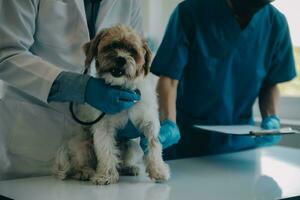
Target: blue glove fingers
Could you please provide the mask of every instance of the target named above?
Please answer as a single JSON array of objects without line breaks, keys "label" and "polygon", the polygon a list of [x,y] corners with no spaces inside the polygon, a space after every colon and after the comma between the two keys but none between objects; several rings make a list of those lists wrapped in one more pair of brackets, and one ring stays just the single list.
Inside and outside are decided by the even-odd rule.
[{"label": "blue glove fingers", "polygon": [[180,133],[178,128],[176,124],[170,120],[164,120],[161,124],[161,128],[160,132],[159,139],[162,144],[164,149],[169,147],[179,142],[180,138]]},{"label": "blue glove fingers", "polygon": [[[173,145],[178,143],[181,137],[180,134],[180,132],[177,125],[173,122],[170,120],[163,120],[165,121],[161,122],[161,127],[159,136],[159,140],[162,145],[163,149],[165,149]],[[140,145],[144,152],[145,153],[149,152],[148,151],[148,143],[147,139],[143,136],[141,136]]]},{"label": "blue glove fingers", "polygon": [[165,149],[173,145],[178,143],[180,139],[180,135],[179,137],[178,134],[170,131],[166,132],[163,132],[159,137],[159,139],[163,147],[163,149]]},{"label": "blue glove fingers", "polygon": [[135,102],[140,100],[141,99],[140,95],[133,91],[121,89],[120,87],[115,86],[111,86],[105,83],[105,81],[101,79],[91,77],[88,82],[86,88],[85,97],[85,101],[92,106],[101,111],[110,114],[115,114],[129,108],[134,105]]},{"label": "blue glove fingers", "polygon": [[124,90],[120,91],[118,100],[121,102],[131,102],[140,101],[141,97],[140,95],[133,91],[127,90]]},{"label": "blue glove fingers", "polygon": [[119,100],[121,99],[117,97],[117,99],[113,101],[109,104],[106,105],[106,107],[104,107],[102,111],[109,114],[115,114],[127,109],[128,109],[133,106],[136,102],[137,101],[127,101],[127,99],[125,99]]},{"label": "blue glove fingers", "polygon": [[[178,128],[176,124],[170,120],[166,120],[161,123],[161,127],[159,137],[159,141],[161,142],[163,149],[167,148],[177,143],[180,139],[180,133]],[[140,145],[144,152],[145,153],[149,152],[148,151],[148,142],[146,137],[140,132],[134,126],[130,120],[124,129],[119,131],[118,134],[118,138],[123,139],[131,139],[135,138],[140,137]]]},{"label": "blue glove fingers", "polygon": [[280,120],[278,116],[274,115],[264,118],[261,124],[261,127],[264,129],[270,130],[271,129],[279,129],[280,127]]},{"label": "blue glove fingers", "polygon": [[135,129],[135,127],[131,121],[129,119],[129,121],[125,127],[125,128],[118,131],[117,135],[118,139],[132,139],[140,137],[142,135],[136,127]]},{"label": "blue glove fingers", "polygon": [[279,122],[276,120],[273,119],[264,124],[263,128],[266,129],[276,129],[280,128],[280,126]]},{"label": "blue glove fingers", "polygon": [[256,143],[259,145],[273,145],[278,143],[282,138],[283,137],[279,135],[277,136],[259,136],[255,138]]},{"label": "blue glove fingers", "polygon": [[[274,115],[264,118],[261,124],[261,126],[262,128],[267,130],[274,129],[279,129],[280,127],[280,119],[278,116]],[[280,136],[262,136],[260,137],[256,137],[256,141],[258,145],[271,145],[276,144],[280,141],[282,137]]]},{"label": "blue glove fingers", "polygon": [[136,103],[132,101],[133,102],[119,101],[117,105],[116,106],[116,112],[114,113],[122,112],[120,111],[125,110],[131,107]]},{"label": "blue glove fingers", "polygon": [[122,111],[123,110],[129,109],[131,107],[138,101],[140,100],[140,95],[139,95],[132,91],[127,90],[129,91],[121,90],[123,91],[118,91],[118,92],[117,98],[114,103],[111,107],[107,113],[112,114],[118,113]]}]

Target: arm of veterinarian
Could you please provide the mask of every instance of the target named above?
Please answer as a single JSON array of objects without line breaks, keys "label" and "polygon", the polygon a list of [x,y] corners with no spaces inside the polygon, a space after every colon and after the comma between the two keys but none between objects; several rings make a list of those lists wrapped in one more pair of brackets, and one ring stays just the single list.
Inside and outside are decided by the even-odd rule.
[{"label": "arm of veterinarian", "polygon": [[[36,30],[37,1],[32,1],[26,0],[22,1],[1,2],[0,33],[1,37],[0,46],[1,51],[0,58],[0,69],[1,67],[0,79],[12,86],[44,102],[53,101],[72,101],[80,103],[86,102],[100,110],[109,113],[116,113],[133,105],[140,97],[134,92],[110,87],[100,80],[77,74],[73,74],[68,72],[60,73],[64,70],[60,66],[54,65],[31,52],[31,48],[35,48],[35,39],[34,35]],[[52,89],[48,100],[48,95],[53,83],[54,81],[54,89]],[[14,18],[11,18],[7,12],[13,13]],[[98,91],[98,93],[94,93],[91,91]]]},{"label": "arm of veterinarian", "polygon": [[104,80],[91,77],[87,75],[82,75],[74,73],[68,72],[62,72],[57,78],[54,82],[49,95],[48,101],[69,102],[71,101],[79,103],[83,103],[85,102],[103,112],[110,114],[114,114],[119,112],[132,106],[135,102],[140,100],[140,96],[136,92],[115,87],[112,87],[104,82]]},{"label": "arm of veterinarian", "polygon": [[278,103],[279,97],[280,96],[279,89],[277,85],[270,86],[266,85],[268,86],[263,86],[259,95],[259,106],[261,114],[263,120],[261,124],[261,127],[265,129],[276,129],[280,128],[280,119],[276,114],[276,104]]}]

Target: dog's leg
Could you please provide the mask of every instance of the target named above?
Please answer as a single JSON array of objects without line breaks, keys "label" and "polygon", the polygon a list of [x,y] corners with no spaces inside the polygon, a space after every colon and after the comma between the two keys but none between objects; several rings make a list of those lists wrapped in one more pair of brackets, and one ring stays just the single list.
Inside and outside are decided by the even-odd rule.
[{"label": "dog's leg", "polygon": [[95,170],[88,166],[84,166],[79,169],[74,170],[74,175],[73,173],[72,178],[79,180],[86,181],[90,180],[90,178],[94,176],[95,172]]},{"label": "dog's leg", "polygon": [[149,174],[149,177],[157,182],[160,182],[168,180],[170,176],[170,172],[169,167],[163,160],[162,157],[162,147],[158,139],[158,138],[153,137],[151,134],[147,136],[147,133],[145,133],[146,137],[148,140],[148,151],[146,152],[145,159],[146,170]]},{"label": "dog's leg", "polygon": [[71,163],[68,155],[68,151],[66,145],[62,145],[58,150],[54,161],[53,171],[53,175],[58,178],[62,180],[66,179],[70,173],[71,171]]},{"label": "dog's leg", "polygon": [[136,164],[139,157],[142,158],[142,153],[140,149],[139,144],[137,141],[131,140],[128,140],[124,141],[120,141],[118,145],[120,150],[121,156],[121,163],[118,170],[121,175],[130,176],[138,176],[140,171],[138,166]]},{"label": "dog's leg", "polygon": [[79,180],[87,181],[88,180],[93,176],[94,172],[93,166],[92,166],[90,162],[93,158],[92,148],[93,146],[93,142],[92,138],[87,130],[82,130],[74,136],[68,143],[69,153],[72,163],[72,178]]},{"label": "dog's leg", "polygon": [[[146,170],[149,174],[149,177],[157,182],[160,182],[168,180],[170,176],[170,172],[169,167],[163,160],[162,155],[162,147],[158,139],[159,130],[160,130],[159,120],[155,118],[153,118],[153,120],[145,121],[139,121],[131,119],[137,128],[139,128],[141,131],[145,136],[148,142],[148,146],[144,156],[144,161],[146,166]],[[148,115],[147,119],[151,119]]]},{"label": "dog's leg", "polygon": [[117,182],[119,178],[119,175],[117,170],[119,162],[118,155],[119,157],[119,152],[117,146],[116,148],[115,133],[117,131],[112,128],[108,128],[107,124],[101,125],[94,127],[94,146],[95,152],[97,159],[97,167],[95,175],[91,179],[94,184],[101,185],[105,185],[112,184]]},{"label": "dog's leg", "polygon": [[[90,161],[93,159],[91,153],[88,151],[90,151],[89,147],[85,147],[84,150],[81,146],[81,148],[77,150],[73,156],[72,160],[73,164],[72,163],[73,167],[71,178],[83,181],[87,181],[91,179],[90,178],[94,176],[95,172],[94,167],[91,163]],[[87,141],[86,141],[84,142],[89,142]]]},{"label": "dog's leg", "polygon": [[88,133],[84,130],[80,130],[75,134],[63,145],[59,149],[56,156],[54,166],[54,175],[61,179],[65,179],[69,177],[80,180],[89,180],[90,177],[93,176],[94,172],[93,166],[91,164],[91,160],[93,160],[92,140]]}]

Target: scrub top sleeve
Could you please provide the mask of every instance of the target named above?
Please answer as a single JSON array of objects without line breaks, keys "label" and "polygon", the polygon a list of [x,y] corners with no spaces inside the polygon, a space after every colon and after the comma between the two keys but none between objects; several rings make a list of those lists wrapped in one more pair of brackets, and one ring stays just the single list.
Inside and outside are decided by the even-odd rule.
[{"label": "scrub top sleeve", "polygon": [[296,77],[296,71],[295,62],[293,54],[293,48],[290,36],[288,25],[286,21],[285,20],[284,29],[278,37],[277,41],[274,48],[273,54],[271,58],[271,65],[268,72],[265,80],[265,84],[272,85],[274,85],[278,83],[289,81]]},{"label": "scrub top sleeve", "polygon": [[151,68],[151,72],[159,76],[165,76],[169,77],[173,79],[179,80],[181,77],[185,67],[188,61],[188,40],[182,25],[181,20],[179,9],[178,6],[173,13],[169,21],[163,40],[153,61]]}]

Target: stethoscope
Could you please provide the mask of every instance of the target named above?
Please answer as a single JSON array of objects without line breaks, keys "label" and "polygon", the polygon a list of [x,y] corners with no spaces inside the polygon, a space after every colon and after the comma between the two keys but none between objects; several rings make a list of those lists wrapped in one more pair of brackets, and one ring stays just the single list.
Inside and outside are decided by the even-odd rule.
[{"label": "stethoscope", "polygon": [[[74,102],[70,102],[69,105],[69,110],[73,119],[78,123],[85,126],[91,126],[97,123],[101,120],[103,119],[103,117],[107,114],[105,113],[104,112],[99,115],[95,120],[91,121],[83,121],[77,117],[74,111]],[[83,75],[86,75],[88,72],[90,66],[86,66],[84,72],[83,70]]]},{"label": "stethoscope", "polygon": [[[101,113],[95,120],[91,121],[83,121],[77,117],[74,111],[74,102],[70,102],[69,105],[69,110],[73,119],[78,123],[85,126],[91,126],[97,123],[101,120],[102,120],[106,113]],[[110,71],[111,74],[116,77],[120,77],[124,75],[125,74],[125,70],[118,68],[112,68]],[[83,70],[83,75],[87,74],[90,67],[91,66],[86,66],[84,72]]]},{"label": "stethoscope", "polygon": [[105,113],[101,113],[95,120],[91,121],[83,121],[77,117],[75,113],[74,112],[74,103],[72,102],[70,102],[69,106],[69,110],[71,114],[73,119],[78,123],[85,126],[91,126],[97,123],[101,120],[103,119],[103,117],[107,114]]},{"label": "stethoscope", "polygon": [[[101,120],[102,120],[106,113],[101,113],[95,120],[91,121],[83,121],[77,117],[74,111],[74,102],[70,102],[69,105],[69,110],[71,114],[73,119],[78,123],[85,126],[91,126],[97,123]],[[94,20],[94,24],[95,22],[95,21],[97,14],[95,11],[94,13],[96,5],[96,1],[91,1],[92,5],[92,17]],[[87,74],[90,67],[90,65],[86,65],[84,70],[83,73],[84,75]],[[89,29],[92,29],[93,34],[95,34],[95,30],[94,26],[89,26]],[[99,4],[101,1],[103,0],[99,0]]]}]

